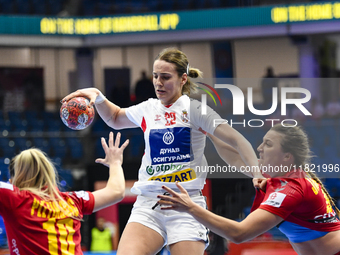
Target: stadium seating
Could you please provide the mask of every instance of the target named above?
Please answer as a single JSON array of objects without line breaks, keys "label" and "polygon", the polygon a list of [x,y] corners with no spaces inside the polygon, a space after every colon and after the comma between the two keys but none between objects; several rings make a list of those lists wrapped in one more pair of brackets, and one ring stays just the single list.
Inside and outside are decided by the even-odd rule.
[{"label": "stadium seating", "polygon": [[[81,139],[77,136],[75,132],[65,126],[60,120],[59,113],[55,112],[45,112],[39,113],[30,111],[22,113],[14,112],[10,112],[0,115],[0,123],[3,128],[3,133],[0,139],[0,145],[2,145],[2,155],[10,155],[25,148],[32,145],[42,149],[48,153],[56,154],[62,158],[69,157],[79,159],[84,155]],[[319,123],[308,121],[303,125],[310,138],[313,152],[315,156],[312,160],[313,163],[334,163],[338,162],[340,158],[339,143],[340,134],[337,128],[338,121],[323,120]],[[102,148],[100,142],[100,137],[107,137],[112,128],[108,127],[98,116],[91,126],[91,134],[93,138],[94,155],[103,156]],[[144,144],[141,131],[137,129],[121,130],[123,135],[122,140],[129,138],[134,145],[129,147],[128,153],[132,158],[137,157],[142,155],[144,148]],[[245,128],[240,125],[234,127],[239,130],[251,143],[255,149],[259,146],[267,129],[265,128]],[[59,143],[61,137],[69,137],[64,134],[68,134],[71,136],[65,140],[63,145],[56,143],[57,139]],[[8,132],[15,134],[13,137],[8,136]],[[48,142],[45,140],[50,137],[53,141]],[[13,146],[9,146],[9,140],[12,140]],[[64,150],[66,146],[70,151]],[[62,150],[67,151],[65,154]]]},{"label": "stadium seating", "polygon": [[76,137],[67,137],[66,139],[66,143],[68,150],[69,148],[71,158],[77,160],[81,160],[84,155],[83,146],[83,145],[80,139]]},{"label": "stadium seating", "polygon": [[64,191],[70,190],[70,189],[73,185],[74,180],[72,175],[71,170],[63,169],[59,169],[58,171],[60,187],[61,190]]},{"label": "stadium seating", "polygon": [[339,199],[340,197],[340,179],[338,178],[327,178],[329,179],[325,179],[324,184],[330,195],[334,198]]}]

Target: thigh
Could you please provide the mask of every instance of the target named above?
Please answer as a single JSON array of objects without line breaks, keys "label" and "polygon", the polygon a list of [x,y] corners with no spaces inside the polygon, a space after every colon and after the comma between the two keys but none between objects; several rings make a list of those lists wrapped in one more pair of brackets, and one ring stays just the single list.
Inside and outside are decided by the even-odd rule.
[{"label": "thigh", "polygon": [[117,252],[117,255],[155,255],[162,248],[164,244],[164,240],[161,235],[154,230],[139,223],[135,222],[129,222],[126,226],[120,239]]},{"label": "thigh", "polygon": [[[178,243],[186,241],[193,241],[194,243],[197,241],[202,241],[207,247],[209,244],[209,239],[208,237],[209,231],[204,225],[199,222],[191,215],[185,212],[181,212],[169,211],[169,212],[166,218],[167,242],[169,246]],[[202,206],[206,205],[205,204],[204,198],[200,198],[193,200]]]},{"label": "thigh", "polygon": [[202,255],[204,254],[205,246],[206,246],[205,242],[201,241],[182,241],[173,244],[169,246],[169,248],[171,255],[189,255],[187,254],[194,255]]}]

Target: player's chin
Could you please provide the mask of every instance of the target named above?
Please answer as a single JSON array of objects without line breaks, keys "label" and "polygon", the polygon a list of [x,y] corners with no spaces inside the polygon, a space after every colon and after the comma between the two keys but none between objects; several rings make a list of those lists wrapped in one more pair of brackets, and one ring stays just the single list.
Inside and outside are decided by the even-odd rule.
[{"label": "player's chin", "polygon": [[260,160],[258,161],[260,170],[263,171],[268,168],[268,163],[263,161],[264,160]]},{"label": "player's chin", "polygon": [[168,98],[164,95],[158,94],[156,94],[157,97],[162,103],[163,104],[167,105],[168,104],[167,101],[168,103]]}]

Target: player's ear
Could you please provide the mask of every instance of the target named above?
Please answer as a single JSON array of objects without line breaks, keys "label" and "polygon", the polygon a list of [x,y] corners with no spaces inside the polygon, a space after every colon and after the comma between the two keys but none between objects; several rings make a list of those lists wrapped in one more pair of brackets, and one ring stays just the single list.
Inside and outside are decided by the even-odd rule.
[{"label": "player's ear", "polygon": [[187,84],[186,83],[188,79],[188,75],[185,73],[183,73],[181,80],[181,85]]},{"label": "player's ear", "polygon": [[9,183],[12,184],[12,179],[9,179]]},{"label": "player's ear", "polygon": [[292,159],[293,157],[294,156],[290,153],[285,153],[284,158],[283,160],[286,161],[288,161]]}]

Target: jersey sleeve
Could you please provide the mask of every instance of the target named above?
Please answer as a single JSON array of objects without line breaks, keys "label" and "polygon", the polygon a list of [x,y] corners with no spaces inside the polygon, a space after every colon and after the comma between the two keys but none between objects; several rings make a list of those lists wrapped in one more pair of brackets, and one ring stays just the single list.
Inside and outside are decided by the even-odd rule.
[{"label": "jersey sleeve", "polygon": [[142,122],[142,117],[143,119],[145,109],[148,109],[149,102],[150,98],[148,101],[145,101],[139,104],[131,106],[125,109],[126,117],[127,115],[128,119],[136,125],[140,127]]},{"label": "jersey sleeve", "polygon": [[0,182],[0,215],[4,215],[3,214],[7,207],[11,206],[12,203],[16,201],[15,196],[17,194],[16,190],[17,188],[11,184],[3,182]]},{"label": "jersey sleeve", "polygon": [[270,212],[285,219],[292,213],[299,204],[303,202],[304,195],[303,194],[303,190],[299,182],[291,181],[284,190],[277,191],[273,190],[271,191],[267,189],[266,194],[259,208]]},{"label": "jersey sleeve", "polygon": [[220,115],[213,110],[213,109],[208,106],[206,106],[206,114],[202,114],[202,103],[196,100],[192,100],[190,103],[190,112],[191,124],[197,128],[198,129],[202,129],[207,132],[211,134],[213,134],[217,126],[223,121]]},{"label": "jersey sleeve", "polygon": [[76,205],[78,209],[79,210],[85,215],[91,214],[93,212],[95,200],[93,195],[91,192],[87,191],[75,191],[77,192],[72,192],[72,196],[71,194],[72,199]]}]

